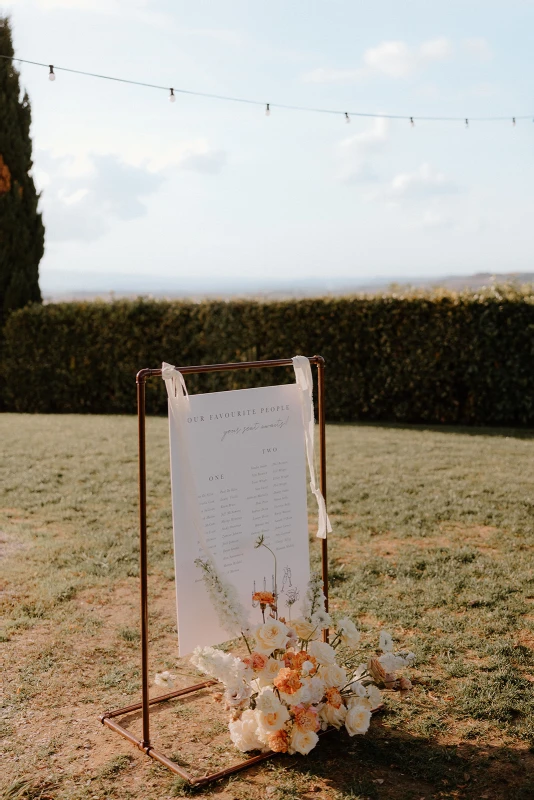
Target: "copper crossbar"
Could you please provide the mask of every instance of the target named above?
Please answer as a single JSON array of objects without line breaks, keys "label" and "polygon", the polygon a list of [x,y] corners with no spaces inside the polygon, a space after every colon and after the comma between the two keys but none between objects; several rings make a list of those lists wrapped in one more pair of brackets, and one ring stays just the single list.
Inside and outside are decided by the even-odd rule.
[{"label": "copper crossbar", "polygon": [[[141,650],[142,694],[141,702],[120,709],[105,712],[99,720],[110,729],[118,733],[146,754],[193,785],[206,784],[252,766],[277,754],[269,752],[252,757],[221,771],[196,778],[190,775],[182,768],[153,747],[150,742],[150,706],[192,693],[213,685],[217,682],[210,680],[153,698],[149,697],[148,640],[148,579],[147,534],[146,471],[146,379],[153,377],[161,377],[162,369],[141,369],[136,376],[137,393],[139,480],[140,581],[141,607]],[[326,457],[324,360],[320,355],[309,358],[310,363],[316,365],[318,373],[318,403],[320,487],[326,501]],[[290,358],[259,361],[177,367],[182,374],[189,374],[272,367],[293,367],[293,362]],[[113,719],[138,710],[142,710],[142,739],[138,739],[129,731]],[[321,540],[322,578],[328,611],[328,563],[327,538]]]}]

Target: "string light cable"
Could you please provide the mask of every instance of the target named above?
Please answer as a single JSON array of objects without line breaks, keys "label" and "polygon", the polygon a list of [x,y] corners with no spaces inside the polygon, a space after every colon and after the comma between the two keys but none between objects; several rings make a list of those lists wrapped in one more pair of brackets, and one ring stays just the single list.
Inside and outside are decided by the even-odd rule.
[{"label": "string light cable", "polygon": [[266,116],[270,116],[271,109],[278,109],[305,112],[326,114],[340,116],[349,124],[351,117],[375,119],[404,120],[415,128],[415,120],[434,122],[463,122],[467,127],[470,122],[487,122],[510,121],[515,128],[517,120],[534,120],[534,115],[496,116],[477,117],[435,116],[418,116],[399,114],[377,113],[369,113],[358,111],[342,111],[334,109],[278,103],[267,103],[263,101],[227,95],[203,92],[167,86],[96,73],[34,61],[13,56],[9,56],[0,54],[0,58],[13,62],[17,62],[45,68],[49,70],[48,78],[52,81],[56,81],[56,72],[64,72],[167,92],[170,101],[175,102],[177,94],[264,107]]}]

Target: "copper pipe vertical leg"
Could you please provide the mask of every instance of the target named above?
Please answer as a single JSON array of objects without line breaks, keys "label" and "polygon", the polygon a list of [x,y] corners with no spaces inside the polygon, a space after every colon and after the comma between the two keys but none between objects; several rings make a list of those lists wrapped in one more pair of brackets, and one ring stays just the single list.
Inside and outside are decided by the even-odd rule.
[{"label": "copper pipe vertical leg", "polygon": [[140,551],[141,631],[142,705],[142,746],[146,748],[150,747],[149,710],[148,650],[148,579],[147,556],[147,544],[146,473],[146,448],[145,425],[146,420],[145,403],[145,389],[146,383],[144,375],[137,375],[138,430],[139,462],[139,497]]},{"label": "copper pipe vertical leg", "polygon": [[[326,474],[326,434],[325,411],[325,398],[324,359],[318,357],[317,365],[318,375],[318,412],[319,434],[320,486],[321,492],[326,502],[327,497]],[[325,607],[328,612],[328,545],[326,536],[321,541],[321,557],[323,589],[325,597]],[[323,640],[328,643],[329,635],[329,630],[323,631]]]}]

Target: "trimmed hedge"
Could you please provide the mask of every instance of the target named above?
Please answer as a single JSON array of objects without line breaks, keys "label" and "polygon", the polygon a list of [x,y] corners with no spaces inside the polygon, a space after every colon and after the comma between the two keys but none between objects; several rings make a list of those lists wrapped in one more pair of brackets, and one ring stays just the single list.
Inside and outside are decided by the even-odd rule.
[{"label": "trimmed hedge", "polygon": [[[158,367],[162,360],[179,365],[319,354],[326,358],[327,418],[332,421],[381,420],[416,423],[452,423],[482,425],[534,425],[534,297],[530,291],[499,287],[478,294],[450,293],[328,298],[264,303],[253,301],[207,302],[161,302],[148,300],[34,305],[12,313],[5,325],[2,366],[5,408],[21,412],[134,413],[136,409],[135,374],[142,367]],[[291,369],[190,376],[187,381],[190,392],[231,389],[294,380]],[[162,381],[154,379],[147,382],[148,412],[166,413],[166,399]]]}]

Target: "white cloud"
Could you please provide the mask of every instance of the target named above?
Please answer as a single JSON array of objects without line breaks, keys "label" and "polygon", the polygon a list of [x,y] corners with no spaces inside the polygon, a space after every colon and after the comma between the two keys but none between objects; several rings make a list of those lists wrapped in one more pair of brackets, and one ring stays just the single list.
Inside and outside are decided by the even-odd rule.
[{"label": "white cloud", "polygon": [[46,226],[48,239],[52,241],[78,240],[91,241],[105,234],[115,220],[128,221],[142,217],[146,213],[145,198],[156,191],[164,181],[161,176],[123,162],[113,155],[93,155],[90,160],[91,170],[88,174],[72,176],[71,171],[71,162],[69,158],[58,159],[45,154],[40,154],[41,167],[40,172],[41,181],[47,186],[43,194],[44,219]]},{"label": "white cloud", "polygon": [[78,240],[92,241],[102,236],[118,221],[129,221],[143,217],[147,213],[146,200],[159,189],[170,169],[185,169],[208,175],[218,174],[226,163],[226,151],[214,149],[203,139],[164,147],[152,161],[146,162],[146,148],[139,152],[130,149],[126,146],[120,156],[112,153],[79,152],[70,155],[60,154],[49,151],[37,151],[36,158],[38,165],[34,170],[36,183],[43,190],[42,201],[48,241]]},{"label": "white cloud", "polygon": [[417,47],[411,47],[406,42],[399,40],[385,41],[375,47],[367,49],[363,54],[361,67],[350,69],[318,68],[304,75],[302,80],[312,83],[355,83],[372,76],[381,75],[397,79],[406,78],[433,62],[445,60],[453,54],[453,48],[451,43],[445,36],[426,41]]},{"label": "white cloud", "polygon": [[205,174],[219,174],[225,165],[227,160],[226,153],[222,150],[208,150],[201,152],[190,152],[185,155],[179,164],[183,168]]},{"label": "white cloud", "polygon": [[418,169],[412,172],[400,173],[394,177],[385,190],[385,196],[393,200],[423,200],[433,196],[460,192],[459,187],[441,172],[433,169],[428,163],[423,163]]},{"label": "white cloud", "polygon": [[374,158],[384,150],[388,142],[390,125],[389,120],[379,118],[372,121],[366,130],[344,139],[338,146],[338,155],[341,161],[341,166],[339,172],[339,177],[343,182],[352,183],[358,183],[374,181],[378,179],[375,167]]},{"label": "white cloud", "polygon": [[491,48],[486,39],[479,37],[472,38],[468,38],[463,41],[463,47],[466,52],[475,57],[481,61],[489,61],[493,56]]},{"label": "white cloud", "polygon": [[350,84],[358,82],[364,75],[364,70],[360,69],[350,69],[318,68],[303,75],[302,80],[307,83],[326,84],[338,83],[339,84]]}]

